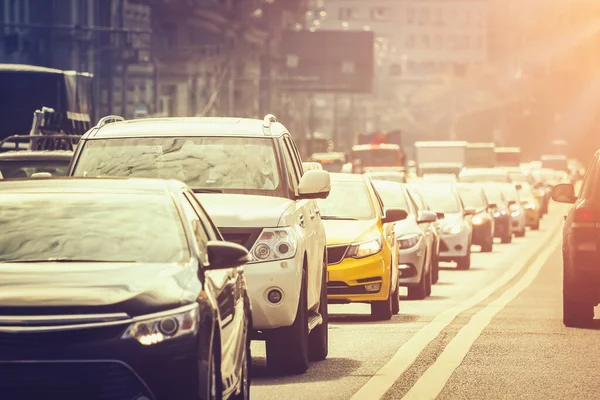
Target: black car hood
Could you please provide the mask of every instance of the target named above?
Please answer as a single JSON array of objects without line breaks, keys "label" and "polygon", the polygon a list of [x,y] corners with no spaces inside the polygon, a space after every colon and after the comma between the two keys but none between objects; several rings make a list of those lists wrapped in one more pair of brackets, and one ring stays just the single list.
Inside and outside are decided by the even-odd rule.
[{"label": "black car hood", "polygon": [[66,263],[45,262],[41,263],[24,263],[0,264],[0,315],[42,315],[108,313],[126,313],[131,317],[175,308],[181,305],[184,292],[189,285],[196,271],[191,265],[144,263]]}]

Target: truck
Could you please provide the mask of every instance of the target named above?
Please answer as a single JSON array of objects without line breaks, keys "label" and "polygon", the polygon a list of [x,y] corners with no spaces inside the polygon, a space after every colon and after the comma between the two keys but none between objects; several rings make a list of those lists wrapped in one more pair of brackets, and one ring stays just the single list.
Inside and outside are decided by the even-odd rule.
[{"label": "truck", "polygon": [[362,173],[370,171],[405,171],[406,155],[402,145],[402,131],[394,131],[390,132],[370,133],[362,133],[358,134],[356,140],[357,144],[353,146],[350,158],[351,160],[353,173]]},{"label": "truck", "polygon": [[518,147],[498,147],[494,149],[495,155],[495,160],[496,166],[507,167],[519,167],[521,164],[521,149]]},{"label": "truck", "polygon": [[496,165],[495,152],[495,144],[491,142],[483,142],[479,143],[468,143],[466,151],[465,167],[476,168],[491,168]]},{"label": "truck", "polygon": [[432,174],[447,174],[458,175],[466,163],[467,141],[418,141],[414,143],[415,155],[415,159],[417,170],[417,175],[422,176]]}]

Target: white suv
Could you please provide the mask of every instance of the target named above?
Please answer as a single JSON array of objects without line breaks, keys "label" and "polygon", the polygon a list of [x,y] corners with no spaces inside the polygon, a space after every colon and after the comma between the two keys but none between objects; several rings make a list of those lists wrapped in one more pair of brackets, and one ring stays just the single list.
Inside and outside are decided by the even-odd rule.
[{"label": "white suv", "polygon": [[168,178],[181,180],[191,187],[216,224],[225,239],[244,245],[251,252],[252,260],[245,269],[252,308],[254,339],[266,339],[268,366],[278,372],[301,373],[307,370],[309,359],[321,360],[326,358],[328,351],[327,295],[326,290],[326,237],[315,199],[328,197],[330,187],[329,173],[322,170],[304,171],[297,149],[287,129],[270,114],[264,120],[225,118],[168,118],[125,121],[119,118],[105,118],[113,123],[101,122],[82,137],[70,168],[70,176],[110,176]]}]

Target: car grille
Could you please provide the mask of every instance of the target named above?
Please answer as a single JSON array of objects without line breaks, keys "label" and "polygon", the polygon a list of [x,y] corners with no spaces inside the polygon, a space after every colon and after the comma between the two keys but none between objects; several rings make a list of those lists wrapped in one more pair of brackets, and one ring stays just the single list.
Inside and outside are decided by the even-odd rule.
[{"label": "car grille", "polygon": [[364,294],[373,294],[373,292],[367,292],[364,285],[350,286],[343,282],[337,281],[332,281],[327,283],[327,293],[330,295],[350,295],[355,294],[353,295]]},{"label": "car grille", "polygon": [[84,399],[93,400],[134,399],[142,395],[154,398],[145,385],[127,366],[121,363],[112,361],[70,362],[35,362],[14,362],[0,363],[0,387],[1,397],[7,399],[31,399],[36,398],[59,399]]},{"label": "car grille", "polygon": [[257,240],[259,236],[262,231],[262,228],[218,228],[225,240],[244,246],[249,252]]},{"label": "car grille", "polygon": [[445,252],[449,251],[449,249],[447,245],[444,240],[440,240],[440,244],[439,251],[441,252]]},{"label": "car grille", "polygon": [[340,263],[343,259],[349,247],[348,245],[345,245],[341,246],[332,246],[327,248],[327,253],[328,265],[331,265]]},{"label": "car grille", "polygon": [[16,332],[12,333],[6,332],[0,332],[0,347],[8,347],[12,348],[21,346],[26,347],[58,346],[75,345],[82,343],[88,343],[98,341],[114,339],[122,335],[127,326],[125,325],[118,325],[104,327],[73,330],[65,330],[46,332]]}]

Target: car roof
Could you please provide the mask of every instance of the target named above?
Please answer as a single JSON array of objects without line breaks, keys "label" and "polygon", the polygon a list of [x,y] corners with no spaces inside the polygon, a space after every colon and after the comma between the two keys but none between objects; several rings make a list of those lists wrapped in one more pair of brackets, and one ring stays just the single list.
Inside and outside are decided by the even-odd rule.
[{"label": "car roof", "polygon": [[374,184],[375,185],[379,187],[394,189],[403,188],[403,183],[394,181],[385,180],[381,180],[374,178],[372,180]]},{"label": "car roof", "polygon": [[5,194],[10,192],[15,193],[109,193],[134,194],[165,194],[178,192],[182,189],[187,187],[184,183],[176,180],[168,180],[137,178],[104,178],[56,178],[12,179],[0,180],[0,191]]},{"label": "car roof", "polygon": [[130,120],[111,123],[104,125],[99,128],[93,128],[84,135],[83,139],[129,138],[144,137],[197,137],[214,136],[265,137],[263,138],[277,137],[289,132],[280,122],[272,122],[270,128],[263,128],[264,121],[258,119],[211,117],[182,117],[180,118],[153,118]]},{"label": "car roof", "polygon": [[72,159],[74,152],[72,151],[60,150],[42,150],[38,151],[34,150],[21,150],[17,151],[11,151],[0,153],[0,160],[7,160],[5,159],[14,160],[62,160],[69,161]]}]

